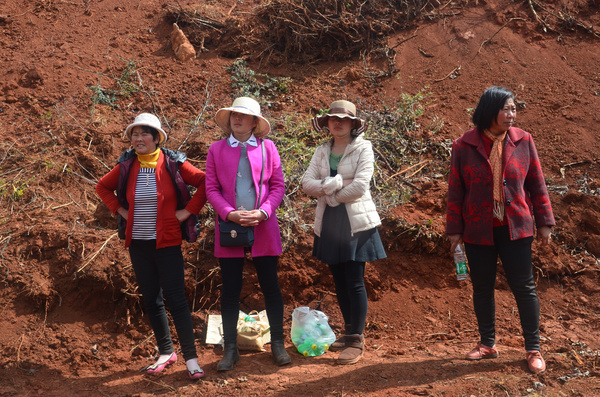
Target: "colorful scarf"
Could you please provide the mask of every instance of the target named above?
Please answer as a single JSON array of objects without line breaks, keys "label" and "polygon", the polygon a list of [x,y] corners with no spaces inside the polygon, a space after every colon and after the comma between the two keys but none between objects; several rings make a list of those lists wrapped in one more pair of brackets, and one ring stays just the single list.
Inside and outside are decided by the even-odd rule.
[{"label": "colorful scarf", "polygon": [[505,212],[503,197],[502,172],[503,152],[504,140],[506,136],[506,132],[496,136],[486,129],[484,132],[485,136],[492,140],[493,144],[489,158],[493,176],[493,192],[494,202],[493,213],[494,217],[501,221],[504,219],[504,210]]},{"label": "colorful scarf", "polygon": [[155,169],[156,167],[160,152],[160,148],[157,148],[154,152],[149,154],[143,155],[136,152],[137,157],[140,163],[140,167],[143,168],[150,168]]}]

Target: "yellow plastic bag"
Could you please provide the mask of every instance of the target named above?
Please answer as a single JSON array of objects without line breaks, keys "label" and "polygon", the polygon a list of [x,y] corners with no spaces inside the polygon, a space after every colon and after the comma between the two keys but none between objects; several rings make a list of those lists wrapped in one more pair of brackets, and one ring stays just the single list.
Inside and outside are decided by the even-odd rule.
[{"label": "yellow plastic bag", "polygon": [[246,350],[265,351],[264,345],[271,342],[270,331],[270,327],[265,309],[259,313],[255,311],[253,311],[248,314],[240,311],[237,326],[237,342],[239,350]]}]

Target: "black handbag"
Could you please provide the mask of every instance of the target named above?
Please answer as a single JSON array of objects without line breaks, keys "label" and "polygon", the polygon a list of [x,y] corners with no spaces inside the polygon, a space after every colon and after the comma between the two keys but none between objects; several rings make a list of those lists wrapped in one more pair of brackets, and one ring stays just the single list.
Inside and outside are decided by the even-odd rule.
[{"label": "black handbag", "polygon": [[222,220],[219,216],[220,245],[223,247],[251,247],[254,242],[254,227],[245,227],[233,222],[229,222]]},{"label": "black handbag", "polygon": [[[251,247],[254,243],[254,227],[245,227],[233,222],[226,221],[218,217],[220,240],[220,245],[223,247]],[[265,158],[264,145],[264,141],[261,142],[262,160],[262,167],[259,187],[258,204],[260,206],[262,191],[262,186],[264,174]]]}]

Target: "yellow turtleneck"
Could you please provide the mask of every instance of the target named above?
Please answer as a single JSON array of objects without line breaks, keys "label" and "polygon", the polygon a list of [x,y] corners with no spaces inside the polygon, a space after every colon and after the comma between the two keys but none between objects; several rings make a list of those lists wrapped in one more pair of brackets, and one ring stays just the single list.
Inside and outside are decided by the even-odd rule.
[{"label": "yellow turtleneck", "polygon": [[158,148],[152,153],[143,155],[136,152],[137,157],[140,163],[140,167],[143,168],[150,168],[154,169],[156,168],[160,152],[160,148]]}]

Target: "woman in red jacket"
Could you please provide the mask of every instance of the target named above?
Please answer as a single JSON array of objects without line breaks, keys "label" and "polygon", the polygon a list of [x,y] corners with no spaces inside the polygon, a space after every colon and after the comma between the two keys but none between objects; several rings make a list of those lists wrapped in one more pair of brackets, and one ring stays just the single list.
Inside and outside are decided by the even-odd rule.
[{"label": "woman in red jacket", "polygon": [[473,302],[481,340],[465,357],[470,360],[499,357],[495,344],[495,308],[494,291],[496,280],[497,258],[501,260],[508,282],[517,303],[525,341],[526,357],[529,368],[534,373],[544,372],[546,365],[540,353],[539,322],[539,302],[533,276],[531,247],[534,233],[534,220],[537,227],[537,239],[543,245],[549,244],[551,228],[555,223],[538,155],[531,134],[513,126],[517,111],[513,93],[502,87],[490,87],[481,97],[472,117],[475,128],[468,131],[453,143],[448,191],[447,222],[446,232],[450,240],[452,253],[458,244],[464,243],[473,285]]},{"label": "woman in red jacket", "polygon": [[[177,360],[170,334],[163,296],[166,300],[175,325],[190,379],[199,379],[205,375],[198,363],[192,319],[185,295],[184,280],[184,263],[181,250],[182,234],[182,225],[193,214],[198,214],[206,201],[204,182],[205,174],[187,162],[184,154],[159,148],[168,138],[158,118],[154,114],[142,113],[136,117],[135,122],[126,128],[125,137],[131,140],[133,149],[125,152],[119,160],[117,166],[101,179],[96,187],[97,193],[110,210],[126,221],[125,236],[125,246],[129,251],[133,267],[158,346],[159,358],[155,363],[145,368],[146,372],[151,374],[160,372]],[[198,190],[184,207],[183,200],[190,197],[185,184],[195,186]]]}]

